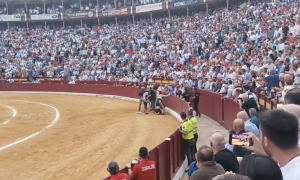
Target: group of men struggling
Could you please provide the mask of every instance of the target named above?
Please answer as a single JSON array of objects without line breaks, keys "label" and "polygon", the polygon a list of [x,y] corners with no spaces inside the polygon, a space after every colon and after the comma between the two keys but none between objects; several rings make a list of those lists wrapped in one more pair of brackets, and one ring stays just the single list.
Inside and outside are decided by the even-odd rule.
[{"label": "group of men struggling", "polygon": [[[150,110],[151,110],[156,114],[160,115],[164,115],[165,113],[165,107],[163,103],[163,99],[164,97],[168,97],[170,95],[170,91],[167,95],[166,92],[168,91],[158,91],[156,86],[152,87],[148,87],[147,89],[145,86],[139,94],[140,99],[139,103],[138,114],[142,113],[141,110],[141,106],[143,103],[144,107],[144,114],[148,114],[147,106],[150,105]],[[198,106],[200,99],[201,94],[197,91],[196,87],[193,91],[194,91],[193,104],[193,108],[196,112],[196,116],[201,116],[201,114],[198,108]],[[187,89],[187,87],[184,92],[185,93],[180,92],[176,95],[183,99],[185,101],[191,106],[190,101],[191,95]]]},{"label": "group of men struggling", "polygon": [[169,93],[165,95],[162,93],[166,93],[163,91],[158,91],[156,86],[152,87],[145,88],[145,86],[139,94],[140,99],[139,104],[138,114],[142,113],[141,110],[141,106],[143,103],[144,107],[144,113],[147,114],[148,114],[147,106],[150,105],[150,110],[151,110],[156,114],[160,115],[164,115],[165,113],[165,107],[163,104],[163,97],[167,97],[171,94]]}]

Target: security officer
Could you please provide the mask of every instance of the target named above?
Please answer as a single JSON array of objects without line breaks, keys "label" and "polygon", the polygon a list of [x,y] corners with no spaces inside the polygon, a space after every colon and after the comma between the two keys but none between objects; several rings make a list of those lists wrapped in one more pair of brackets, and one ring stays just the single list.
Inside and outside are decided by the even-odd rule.
[{"label": "security officer", "polygon": [[183,122],[180,127],[179,130],[182,134],[182,137],[184,141],[184,147],[185,151],[188,161],[188,167],[194,160],[195,162],[195,151],[194,153],[195,147],[195,143],[193,129],[193,125],[191,121],[187,119],[187,114],[184,112],[183,111],[180,115]]},{"label": "security officer", "polygon": [[199,117],[201,116],[200,110],[199,112],[198,106],[200,99],[201,94],[197,91],[197,88],[194,88],[194,95],[193,99],[194,103],[194,109],[196,112],[196,116],[200,116]]},{"label": "security officer", "polygon": [[188,113],[188,118],[191,123],[192,123],[193,127],[194,140],[195,140],[194,152],[196,155],[197,151],[197,147],[196,146],[198,138],[198,132],[197,134],[198,130],[198,126],[196,117],[193,116],[193,110],[191,109]]}]

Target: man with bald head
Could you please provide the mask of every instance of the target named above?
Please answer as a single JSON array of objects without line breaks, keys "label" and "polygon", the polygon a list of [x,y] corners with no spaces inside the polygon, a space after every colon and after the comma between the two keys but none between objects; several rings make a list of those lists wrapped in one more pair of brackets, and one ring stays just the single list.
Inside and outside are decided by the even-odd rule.
[{"label": "man with bald head", "polygon": [[282,106],[279,108],[290,113],[294,115],[298,118],[299,125],[298,138],[298,145],[300,148],[300,107],[299,105],[291,104],[287,104]]},{"label": "man with bald head", "polygon": [[223,167],[219,164],[215,162],[214,158],[214,154],[212,149],[209,147],[204,145],[200,147],[197,153],[197,162],[199,165],[200,166],[199,169],[194,172],[191,176],[190,180],[210,180],[214,178],[215,176],[220,175],[225,173],[225,171]]},{"label": "man with bald head", "polygon": [[250,132],[254,133],[256,137],[260,138],[260,134],[259,130],[255,124],[250,121],[250,117],[248,117],[247,113],[244,111],[240,111],[237,115],[237,119],[240,119],[244,121],[245,126],[245,130],[246,132]]},{"label": "man with bald head", "polygon": [[210,138],[210,145],[215,155],[215,161],[221,165],[227,173],[227,171],[231,171],[235,173],[238,173],[239,171],[239,165],[237,159],[231,151],[225,148],[225,144],[226,144],[225,138],[222,134],[218,133],[214,133]]},{"label": "man with bald head", "polygon": [[108,165],[107,170],[109,172],[111,177],[110,176],[110,180],[130,180],[129,176],[127,174],[123,173],[119,173],[119,165],[117,161],[110,161]]},{"label": "man with bald head", "polygon": [[[233,122],[233,129],[237,135],[241,135],[245,133],[246,133],[245,128],[245,124],[243,120],[241,119],[235,119]],[[233,155],[234,153],[235,157],[243,157],[247,155],[250,155],[251,153],[251,152],[245,149],[240,146],[234,146],[233,151]]]}]

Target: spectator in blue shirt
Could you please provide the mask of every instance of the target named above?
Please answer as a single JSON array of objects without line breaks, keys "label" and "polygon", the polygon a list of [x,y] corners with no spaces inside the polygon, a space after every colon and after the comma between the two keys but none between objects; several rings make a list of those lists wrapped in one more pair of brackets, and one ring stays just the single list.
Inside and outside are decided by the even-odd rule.
[{"label": "spectator in blue shirt", "polygon": [[189,168],[188,173],[189,179],[193,173],[197,170],[198,170],[197,161],[193,161],[195,162],[192,162]]},{"label": "spectator in blue shirt", "polygon": [[279,75],[274,72],[274,70],[270,70],[270,75],[266,77],[264,78],[266,79],[264,79],[267,84],[267,91],[270,92],[273,86],[274,87],[278,87],[279,85]]},{"label": "spectator in blue shirt", "polygon": [[252,81],[252,77],[249,71],[249,69],[247,73],[245,69],[241,69],[245,77],[244,78],[245,83],[248,84],[248,82]]},{"label": "spectator in blue shirt", "polygon": [[192,79],[189,79],[188,82],[188,87],[190,87],[194,86],[194,83]]},{"label": "spectator in blue shirt", "polygon": [[173,89],[169,84],[168,87],[168,92],[173,95],[175,95],[175,93]]}]

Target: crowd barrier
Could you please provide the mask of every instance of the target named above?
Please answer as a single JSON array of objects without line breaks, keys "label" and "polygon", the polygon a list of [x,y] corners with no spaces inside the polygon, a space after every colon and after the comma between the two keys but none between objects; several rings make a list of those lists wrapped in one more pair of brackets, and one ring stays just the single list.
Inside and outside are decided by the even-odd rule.
[{"label": "crowd barrier", "polygon": [[[112,86],[112,82],[102,82],[100,85],[99,82],[82,82],[78,84],[71,85],[63,82],[36,84],[0,84],[0,91],[32,91],[37,92],[41,91],[56,92],[85,93],[101,94],[110,95],[123,96],[133,98],[138,98],[139,88],[135,87],[122,86]],[[177,130],[169,137],[170,139],[163,142],[155,148],[151,150],[149,158],[157,163],[157,180],[169,180],[174,179],[178,180],[178,177],[174,178],[177,172],[181,166],[185,158],[182,145],[183,145],[180,132]],[[235,118],[237,113],[241,110],[239,104],[231,99],[224,98],[222,95],[215,93],[202,90],[198,90],[201,94],[200,102],[198,106],[202,114],[206,115],[217,122],[228,130],[232,128],[232,123]],[[185,112],[189,110],[188,104],[179,98],[174,96],[169,96],[164,100],[164,104],[171,109],[178,113]],[[258,99],[262,109],[267,109],[276,108],[277,102],[257,93]],[[127,169],[125,168],[120,171],[126,173],[127,173]],[[193,90],[189,88],[188,89],[193,95]],[[104,179],[108,180],[109,178]]]}]

